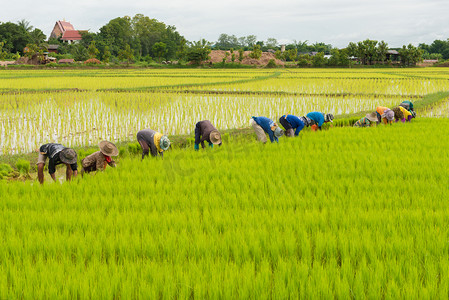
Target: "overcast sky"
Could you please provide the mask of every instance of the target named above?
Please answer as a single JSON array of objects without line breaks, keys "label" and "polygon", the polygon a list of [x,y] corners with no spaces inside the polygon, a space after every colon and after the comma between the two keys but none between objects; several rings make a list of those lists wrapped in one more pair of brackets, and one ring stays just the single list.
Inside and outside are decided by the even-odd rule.
[{"label": "overcast sky", "polygon": [[281,43],[288,43],[294,41],[308,41],[308,45],[319,41],[340,48],[347,46],[350,41],[357,42],[365,39],[384,40],[391,47],[400,47],[405,44],[431,43],[436,39],[449,39],[449,0],[306,0],[145,0],[124,1],[120,0],[92,0],[37,2],[33,0],[10,1],[0,0],[0,22],[16,22],[22,19],[30,21],[31,25],[40,29],[48,36],[57,20],[65,20],[71,22],[76,29],[98,32],[101,27],[116,17],[133,16],[139,13],[170,25],[174,25],[180,34],[190,41],[198,40],[202,38],[212,42],[216,41],[221,33],[238,36],[256,35],[258,40],[264,41],[268,38],[275,38]]}]

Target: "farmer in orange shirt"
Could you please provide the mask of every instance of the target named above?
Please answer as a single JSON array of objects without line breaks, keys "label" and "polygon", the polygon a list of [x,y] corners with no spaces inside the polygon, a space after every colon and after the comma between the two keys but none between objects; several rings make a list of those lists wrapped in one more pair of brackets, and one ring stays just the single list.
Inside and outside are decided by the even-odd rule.
[{"label": "farmer in orange shirt", "polygon": [[390,109],[386,107],[380,106],[379,105],[376,109],[376,112],[374,112],[370,114],[370,118],[378,116],[377,117],[377,123],[380,124],[383,120],[384,124],[386,124],[390,123],[391,124],[394,120],[394,112]]}]

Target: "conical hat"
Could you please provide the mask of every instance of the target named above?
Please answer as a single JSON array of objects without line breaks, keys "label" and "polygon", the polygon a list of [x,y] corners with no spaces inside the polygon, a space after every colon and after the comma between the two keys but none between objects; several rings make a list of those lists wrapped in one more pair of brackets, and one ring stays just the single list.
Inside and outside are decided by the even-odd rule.
[{"label": "conical hat", "polygon": [[104,155],[109,156],[117,156],[119,153],[119,151],[116,146],[112,143],[108,141],[101,141],[99,144],[100,150]]},{"label": "conical hat", "polygon": [[367,119],[373,122],[377,122],[378,120],[376,112],[374,112],[366,115]]},{"label": "conical hat", "polygon": [[209,138],[212,144],[221,144],[222,140],[221,139],[221,135],[219,131],[215,130],[211,132]]}]

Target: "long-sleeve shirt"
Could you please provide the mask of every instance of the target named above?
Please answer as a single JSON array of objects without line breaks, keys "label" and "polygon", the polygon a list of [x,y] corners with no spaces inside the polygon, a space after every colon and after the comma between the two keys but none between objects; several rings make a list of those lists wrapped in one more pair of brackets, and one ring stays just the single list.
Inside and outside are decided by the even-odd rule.
[{"label": "long-sleeve shirt", "polygon": [[282,116],[285,117],[286,121],[292,126],[292,128],[296,129],[295,132],[295,136],[298,136],[300,131],[304,128],[304,124],[302,120],[298,117],[293,115],[286,115]]},{"label": "long-sleeve shirt", "polygon": [[408,119],[408,117],[413,115],[405,108],[401,106],[399,106],[399,108],[402,112],[404,115],[404,117],[407,121]]},{"label": "long-sleeve shirt", "polygon": [[217,130],[212,124],[209,120],[204,120],[197,123],[195,129],[195,144],[199,145],[201,142],[202,148],[205,148],[204,141],[206,141],[210,144],[212,144],[210,140],[210,133],[213,131],[217,131]]},{"label": "long-sleeve shirt", "polygon": [[311,112],[306,115],[306,117],[307,117],[314,121],[319,128],[324,124],[324,114],[320,112]]},{"label": "long-sleeve shirt", "polygon": [[388,107],[378,106],[376,109],[377,114],[379,123],[383,120],[384,123],[387,124],[388,124],[389,121],[385,118],[382,118],[382,115],[388,110],[390,109]]},{"label": "long-sleeve shirt", "polygon": [[112,167],[115,167],[115,161],[111,159],[110,159],[109,163],[107,157],[100,151],[98,151],[84,158],[81,162],[82,165],[85,169],[90,167],[94,170],[104,170],[107,164]]},{"label": "long-sleeve shirt", "polygon": [[408,110],[414,111],[414,107],[412,102],[410,101],[404,101],[399,105],[402,106]]},{"label": "long-sleeve shirt", "polygon": [[262,117],[254,117],[255,116],[252,117],[257,124],[262,127],[262,128],[269,136],[271,142],[273,143],[274,141],[278,142],[278,138],[274,136],[274,134],[271,128],[275,123],[275,122],[270,119],[266,117],[260,116]]},{"label": "long-sleeve shirt", "polygon": [[370,127],[371,125],[371,121],[366,117],[364,117],[360,119],[354,123],[354,127]]},{"label": "long-sleeve shirt", "polygon": [[[54,174],[56,171],[56,165],[62,164],[63,162],[61,161],[59,156],[61,151],[67,148],[60,144],[54,143],[49,143],[41,146],[39,150],[40,152],[49,158],[48,170],[49,174]],[[75,161],[75,163],[70,165],[70,166],[73,171],[77,171],[77,164]]]},{"label": "long-sleeve shirt", "polygon": [[137,141],[142,140],[149,146],[150,150],[152,156],[157,156],[159,152],[160,156],[163,156],[163,152],[158,151],[155,140],[155,135],[158,133],[154,130],[150,129],[146,129],[139,131],[137,134]]}]

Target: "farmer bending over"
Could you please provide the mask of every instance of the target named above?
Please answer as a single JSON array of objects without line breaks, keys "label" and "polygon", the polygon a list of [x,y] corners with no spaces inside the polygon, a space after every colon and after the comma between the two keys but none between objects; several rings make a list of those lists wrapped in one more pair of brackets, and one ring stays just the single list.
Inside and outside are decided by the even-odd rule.
[{"label": "farmer bending over", "polygon": [[96,152],[85,157],[81,162],[82,167],[81,174],[85,172],[88,173],[99,170],[103,171],[107,166],[115,167],[116,165],[115,161],[110,156],[117,156],[119,152],[117,148],[113,143],[106,141],[102,141],[99,143],[100,151]]},{"label": "farmer bending over", "polygon": [[322,126],[324,123],[333,122],[334,116],[331,114],[330,113],[326,114],[319,112],[311,112],[306,115],[307,119],[308,118],[312,121],[310,125],[311,126],[313,131],[316,131],[317,129],[322,130]]},{"label": "farmer bending over", "polygon": [[404,101],[398,106],[401,106],[411,112],[414,111],[413,103],[410,101]]},{"label": "farmer bending over", "polygon": [[250,122],[256,134],[259,141],[263,143],[267,143],[266,133],[268,134],[271,142],[273,143],[274,141],[278,142],[278,138],[282,136],[284,133],[282,129],[273,121],[270,119],[266,117],[260,116],[262,117],[255,117],[253,116]]},{"label": "farmer bending over", "polygon": [[368,114],[364,117],[363,117],[354,123],[353,127],[369,127],[374,126],[377,122],[377,116],[375,115]]},{"label": "farmer bending over", "polygon": [[278,120],[285,129],[285,133],[286,137],[289,137],[298,136],[300,131],[304,128],[305,124],[303,120],[300,118],[296,116],[292,115],[284,115]]},{"label": "farmer bending over", "polygon": [[45,164],[47,158],[49,158],[48,170],[50,175],[55,182],[56,180],[55,172],[56,170],[56,165],[62,164],[66,164],[66,180],[70,181],[73,175],[74,177],[77,176],[77,154],[73,149],[64,147],[63,145],[55,143],[50,143],[42,145],[39,149],[39,154],[37,163],[38,171],[38,180],[42,185],[44,181],[44,174],[43,172]]},{"label": "farmer bending over", "polygon": [[395,119],[394,112],[390,109],[386,107],[379,106],[376,108],[376,112],[369,114],[370,118],[372,118],[376,117],[377,119],[377,124],[379,124],[382,122],[385,124],[391,124],[394,119]]},{"label": "farmer bending over", "polygon": [[162,134],[151,129],[145,129],[137,132],[137,139],[142,149],[142,160],[146,156],[148,156],[150,151],[152,156],[157,156],[158,154],[163,158],[163,152],[169,148],[170,144],[168,137]]},{"label": "farmer bending over", "polygon": [[221,146],[222,145],[222,141],[220,132],[215,128],[209,120],[204,120],[196,123],[195,130],[195,141],[194,148],[196,151],[200,149],[199,148],[200,142],[203,149],[205,148],[204,141],[208,141],[209,147],[213,148],[213,145],[217,145]]}]

